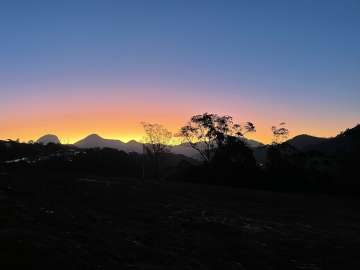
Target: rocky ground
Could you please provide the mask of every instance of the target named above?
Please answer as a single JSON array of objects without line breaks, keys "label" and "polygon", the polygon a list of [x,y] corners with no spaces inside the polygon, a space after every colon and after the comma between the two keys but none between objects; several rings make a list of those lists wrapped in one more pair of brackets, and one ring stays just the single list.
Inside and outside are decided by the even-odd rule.
[{"label": "rocky ground", "polygon": [[0,180],[0,269],[208,269],[360,269],[360,205],[355,198],[334,198],[323,195],[286,194],[211,186],[153,181],[61,175],[17,175],[1,174]]}]

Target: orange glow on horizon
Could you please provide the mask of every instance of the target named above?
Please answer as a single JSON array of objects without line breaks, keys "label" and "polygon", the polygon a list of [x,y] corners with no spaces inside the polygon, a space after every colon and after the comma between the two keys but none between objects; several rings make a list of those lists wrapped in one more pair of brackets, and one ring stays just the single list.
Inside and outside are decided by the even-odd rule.
[{"label": "orange glow on horizon", "polygon": [[[142,91],[135,89],[133,95],[121,96],[119,91],[109,96],[102,96],[97,90],[85,97],[69,97],[62,95],[60,90],[58,96],[36,97],[26,98],[17,101],[3,109],[3,113],[0,117],[0,139],[19,139],[23,141],[35,140],[46,134],[56,134],[63,143],[73,143],[91,134],[95,133],[107,139],[118,139],[126,142],[134,139],[140,141],[143,137],[144,133],[140,122],[143,121],[161,124],[175,134],[182,125],[186,123],[192,115],[207,112],[232,115],[235,122],[251,121],[255,123],[257,132],[247,137],[265,143],[272,142],[271,126],[283,121],[287,122],[290,130],[290,137],[305,133],[316,136],[327,137],[334,136],[344,129],[356,125],[355,119],[350,119],[345,123],[340,124],[320,118],[310,121],[306,121],[306,116],[299,116],[286,112],[291,111],[291,107],[276,111],[268,104],[259,104],[259,101],[205,96],[193,94],[190,100],[187,93],[180,94],[176,97],[172,96],[174,90],[164,97],[160,94],[165,89]],[[21,108],[21,110],[14,110],[14,108]]]},{"label": "orange glow on horizon", "polygon": [[[72,144],[82,139],[91,134],[97,134],[106,139],[118,139],[125,142],[132,140],[141,141],[144,135],[143,129],[140,122],[144,121],[161,124],[175,134],[179,129],[183,125],[187,122],[191,115],[170,115],[161,114],[155,115],[151,113],[147,114],[143,112],[136,114],[127,114],[126,118],[119,117],[122,113],[121,111],[113,115],[112,113],[90,114],[92,113],[57,115],[50,115],[43,117],[35,117],[17,118],[2,122],[2,131],[0,137],[2,139],[19,139],[24,142],[31,140],[36,140],[40,137],[46,134],[56,134],[63,144]],[[270,128],[272,124],[260,121],[254,121],[257,129],[256,133],[249,134],[248,138],[256,140],[265,143],[269,143],[273,140]],[[290,137],[305,133],[316,136],[323,137],[329,137],[334,136],[339,132],[334,132],[330,130],[307,130],[299,128],[295,129],[292,124],[290,127]],[[172,142],[179,143],[176,139]]]}]

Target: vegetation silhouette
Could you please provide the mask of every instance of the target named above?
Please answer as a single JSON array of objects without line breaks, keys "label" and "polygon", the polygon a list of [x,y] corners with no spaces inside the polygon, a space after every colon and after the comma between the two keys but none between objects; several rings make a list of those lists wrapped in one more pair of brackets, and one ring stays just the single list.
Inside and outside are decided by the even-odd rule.
[{"label": "vegetation silhouette", "polygon": [[187,142],[194,149],[199,152],[204,162],[210,162],[217,150],[227,147],[228,142],[233,143],[238,140],[243,139],[246,133],[247,133],[256,131],[255,126],[250,122],[248,122],[243,125],[233,123],[233,117],[226,115],[220,116],[216,114],[203,113],[205,114],[193,116],[187,124],[180,129],[178,136],[182,138],[184,142]]},{"label": "vegetation silhouette", "polygon": [[[142,122],[142,125],[144,129],[145,133],[143,148],[144,150],[144,154],[147,154],[153,162],[154,166],[155,177],[158,178],[159,176],[159,164],[161,156],[168,152],[169,152],[169,143],[172,137],[172,133],[165,128],[161,125],[152,123]],[[145,171],[143,167],[143,176],[145,176]]]},{"label": "vegetation silhouette", "polygon": [[193,149],[197,150],[202,158],[203,163],[199,166],[190,166],[187,177],[183,175],[180,177],[191,178],[202,178],[201,182],[237,186],[239,181],[247,181],[249,177],[253,178],[258,171],[257,165],[252,150],[248,147],[244,141],[245,136],[247,133],[256,131],[255,125],[251,122],[247,122],[243,125],[233,122],[233,117],[226,115],[221,115],[205,113],[193,116],[187,124],[181,128],[177,136],[181,137],[183,141],[188,143]]},{"label": "vegetation silhouette", "polygon": [[298,138],[287,140],[289,131],[284,123],[272,127],[273,137],[273,143],[269,145],[250,148],[245,137],[250,132],[255,132],[255,125],[250,122],[242,124],[234,123],[232,116],[206,113],[193,116],[187,124],[181,128],[176,136],[181,138],[184,143],[199,154],[199,160],[186,156],[172,153],[169,145],[172,135],[165,127],[157,124],[143,123],[145,134],[143,152],[126,152],[110,148],[80,148],[73,145],[65,145],[53,143],[43,144],[35,142],[27,143],[22,143],[18,140],[0,141],[0,171],[5,172],[45,171],[50,173],[63,172],[78,174],[115,176],[139,178],[155,178],[170,181],[180,181],[244,187],[260,189],[296,192],[312,192],[350,194],[360,194],[360,184],[357,178],[358,173],[357,168],[360,161],[360,125],[346,130],[335,137],[325,139],[302,135]]},{"label": "vegetation silhouette", "polygon": [[[253,269],[279,268],[283,269],[304,268],[316,269],[315,264],[325,269],[339,269],[345,265],[349,269],[358,269],[360,264],[357,253],[358,233],[358,198],[360,191],[358,168],[360,153],[360,125],[345,131],[333,138],[323,139],[301,136],[301,143],[287,139],[288,131],[284,123],[272,129],[274,137],[272,145],[251,147],[245,137],[247,130],[256,130],[253,124],[237,133],[230,130],[234,125],[228,116],[217,122],[222,116],[211,116],[212,122],[207,114],[196,118],[200,127],[204,118],[215,145],[207,158],[198,160],[185,156],[172,153],[161,136],[147,143],[148,152],[128,152],[106,147],[82,148],[72,145],[28,143],[17,141],[0,141],[0,192],[2,225],[2,265],[19,266],[11,268],[62,269],[93,269],[95,265],[104,269],[127,268],[132,269],[135,262],[143,268],[161,265],[160,269],[184,269],[184,264],[197,269],[239,269],[238,258],[242,258],[240,268]],[[154,164],[154,148],[158,155],[158,167]],[[263,158],[259,159],[258,151],[262,151]],[[146,179],[141,179],[144,169]],[[158,142],[158,148],[150,147]],[[155,130],[167,128],[156,126]]]}]

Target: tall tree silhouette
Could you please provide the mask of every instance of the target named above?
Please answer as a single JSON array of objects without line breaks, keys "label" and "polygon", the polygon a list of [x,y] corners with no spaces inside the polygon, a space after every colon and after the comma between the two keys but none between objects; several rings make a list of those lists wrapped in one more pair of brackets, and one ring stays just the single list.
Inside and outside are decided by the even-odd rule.
[{"label": "tall tree silhouette", "polygon": [[187,142],[194,149],[199,152],[204,162],[209,162],[214,155],[215,149],[223,147],[230,137],[243,138],[246,133],[253,132],[256,130],[254,124],[250,122],[247,122],[243,125],[238,124],[233,122],[233,117],[226,115],[220,116],[216,114],[203,113],[204,114],[192,116],[188,123],[180,129],[178,136],[182,138],[184,142]]},{"label": "tall tree silhouette", "polygon": [[288,137],[289,133],[289,129],[287,127],[286,129],[286,124],[285,122],[281,122],[278,126],[272,126],[271,129],[273,134],[273,138],[272,145],[269,146],[267,150],[267,167],[272,171],[276,171],[279,173],[283,171],[285,167],[287,167],[286,161],[283,154],[287,149],[287,145],[286,145],[285,141]]},{"label": "tall tree silhouette", "polygon": [[153,123],[141,122],[145,132],[144,143],[144,148],[147,154],[152,157],[154,162],[156,178],[159,176],[159,159],[162,154],[168,151],[169,145],[172,138],[172,133],[166,129],[166,128],[159,124]]},{"label": "tall tree silhouette", "polygon": [[289,132],[288,128],[285,127],[286,123],[285,122],[281,122],[278,126],[272,126],[271,131],[272,129],[273,137],[273,144],[280,144],[282,143],[288,138]]}]

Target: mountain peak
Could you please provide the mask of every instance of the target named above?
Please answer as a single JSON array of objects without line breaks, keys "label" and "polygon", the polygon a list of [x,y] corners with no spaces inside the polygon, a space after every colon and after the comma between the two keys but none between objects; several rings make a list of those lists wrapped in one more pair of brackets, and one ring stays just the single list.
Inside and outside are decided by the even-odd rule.
[{"label": "mountain peak", "polygon": [[97,134],[91,134],[85,138],[75,143],[75,146],[82,148],[112,148],[120,150],[125,150],[124,143],[119,140],[115,140],[105,139],[100,136]]},{"label": "mountain peak", "polygon": [[96,134],[92,134],[88,135],[85,139],[103,139],[100,135]]},{"label": "mountain peak", "polygon": [[141,143],[133,139],[133,140],[128,141],[127,144],[141,144]]},{"label": "mountain peak", "polygon": [[295,136],[291,139],[306,138],[318,138],[323,139],[320,137],[318,137],[306,134],[300,134]]},{"label": "mountain peak", "polygon": [[287,141],[287,143],[291,145],[299,150],[304,150],[315,145],[322,143],[328,140],[328,138],[323,138],[305,134],[300,134],[302,135],[298,135]]},{"label": "mountain peak", "polygon": [[46,145],[50,143],[59,144],[61,144],[60,140],[56,135],[50,134],[46,134],[48,135],[45,135],[39,138],[36,142],[42,144]]}]

